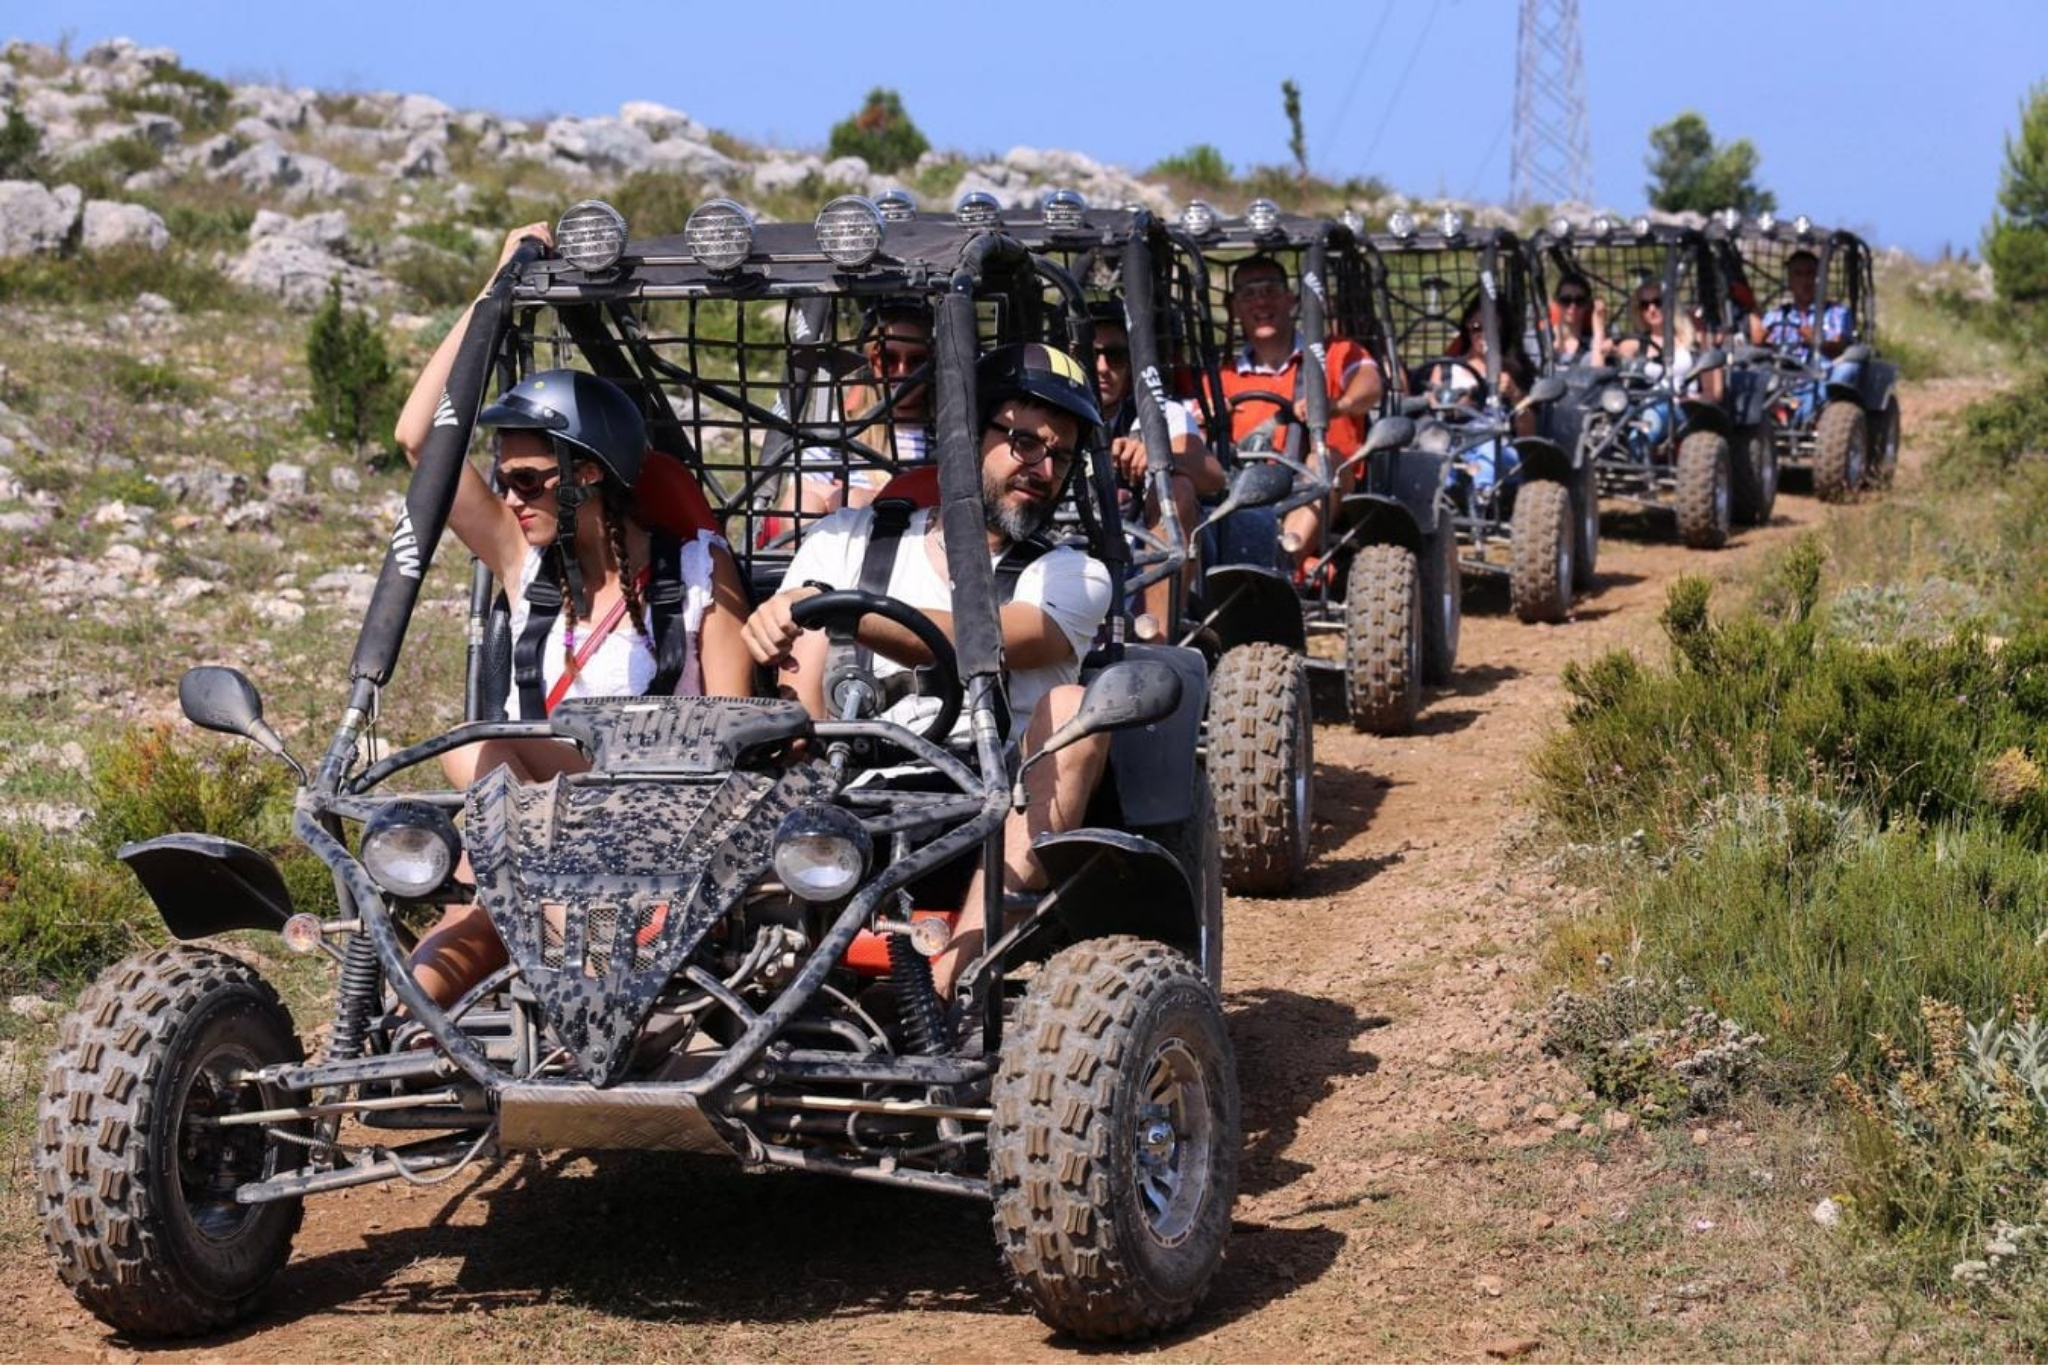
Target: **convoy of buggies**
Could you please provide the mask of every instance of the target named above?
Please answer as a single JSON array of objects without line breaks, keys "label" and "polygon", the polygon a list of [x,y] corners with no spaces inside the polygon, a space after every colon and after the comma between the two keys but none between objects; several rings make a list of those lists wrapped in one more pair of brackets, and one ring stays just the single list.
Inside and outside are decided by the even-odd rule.
[{"label": "convoy of buggies", "polygon": [[[249,1315],[288,1256],[305,1198],[375,1182],[433,1180],[528,1149],[615,1147],[694,1153],[988,1201],[1008,1275],[1049,1325],[1086,1340],[1146,1337],[1190,1320],[1224,1257],[1241,1139],[1238,1077],[1222,1015],[1226,891],[1282,896],[1312,874],[1314,674],[1336,674],[1351,723],[1401,735],[1457,668],[1466,581],[1500,578],[1521,621],[1564,622],[1596,578],[1603,501],[1668,513],[1685,544],[1710,549],[1770,517],[1782,469],[1836,500],[1890,479],[1899,438],[1895,369],[1876,356],[1869,251],[1854,235],[1795,222],[1559,222],[1531,236],[1398,212],[1380,233],[1255,202],[1235,218],[1196,202],[1171,221],[1058,193],[1027,214],[970,194],[950,214],[844,196],[808,224],[763,224],[726,199],[639,236],[606,204],[586,200],[493,280],[463,340],[358,639],[326,751],[301,763],[263,720],[257,687],[231,668],[192,669],[179,691],[188,718],[263,747],[300,777],[294,837],[333,871],[338,907],[309,914],[262,850],[218,835],[171,834],[122,849],[176,941],[111,968],[66,1020],[40,1111],[35,1161],[45,1235],[63,1281],[103,1321],[138,1338],[214,1332]],[[807,598],[794,614],[831,640],[822,714],[773,695],[596,697],[507,709],[514,632],[478,568],[466,719],[371,762],[358,743],[394,670],[484,405],[515,380],[568,368],[603,376],[632,399],[650,444],[637,515],[654,526],[709,517],[757,598],[774,594],[822,518],[802,489],[865,487],[930,519],[953,605],[942,624],[869,578]],[[1098,382],[1102,421],[1077,457],[1047,535],[1108,567],[1115,601],[1079,668],[1079,710],[1031,753],[1014,742],[1002,621],[1017,574],[984,554],[987,355],[1033,346]],[[1004,833],[1040,760],[1098,736],[1108,756],[1083,818],[1034,839],[1043,885],[1006,882]],[[423,910],[480,903],[505,946],[505,963],[447,1002],[422,990],[408,967]],[[317,1056],[258,969],[201,940],[245,929],[333,960],[335,996]],[[464,787],[433,783],[436,759],[477,741],[544,738],[576,749],[582,770],[527,783],[500,767]],[[925,320],[928,359],[892,386],[861,388],[875,319],[894,307]],[[966,884],[987,932],[946,994],[931,966],[960,932]],[[917,666],[884,674],[862,632],[872,619],[917,642]],[[898,440],[918,391],[925,439]]]}]

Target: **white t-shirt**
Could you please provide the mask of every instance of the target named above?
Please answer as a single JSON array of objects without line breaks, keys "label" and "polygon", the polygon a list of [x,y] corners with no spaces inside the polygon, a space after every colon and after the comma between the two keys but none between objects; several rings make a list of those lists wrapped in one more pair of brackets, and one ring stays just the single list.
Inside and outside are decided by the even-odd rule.
[{"label": "white t-shirt", "polygon": [[[1056,624],[1071,646],[1071,655],[1055,664],[1011,671],[1008,694],[1014,729],[1019,731],[1040,699],[1056,685],[1078,681],[1080,661],[1090,648],[1112,601],[1111,578],[1104,564],[1070,547],[1057,547],[1040,556],[1019,574],[1012,602],[1035,604]],[[874,514],[868,507],[839,510],[810,527],[782,582],[785,591],[813,581],[850,589],[858,586]],[[918,609],[952,611],[952,590],[935,566],[927,544],[934,514],[927,508],[914,513],[900,541],[885,594]],[[908,697],[885,710],[883,718],[915,728],[939,710],[937,698]],[[905,671],[903,666],[877,653],[872,666],[880,679]],[[953,734],[956,739],[968,734],[964,713]],[[990,552],[992,565],[1002,556]]]},{"label": "white t-shirt", "polygon": [[[598,645],[564,694],[564,698],[645,695],[658,670],[652,641],[623,617]],[[725,546],[722,538],[702,532],[679,546],[680,576],[685,596],[674,627],[687,631],[688,643],[684,672],[675,689],[675,695],[702,695],[702,673],[699,655],[701,623],[712,602],[712,545]],[[523,592],[542,562],[543,549],[530,546],[517,583],[508,585],[511,637],[516,643],[523,634],[532,612]],[[543,697],[551,693],[565,669],[564,637],[568,611],[558,612],[542,647],[541,664]],[[524,716],[516,680],[507,693],[507,719],[538,719]],[[585,621],[578,633],[578,649],[597,623]]]}]

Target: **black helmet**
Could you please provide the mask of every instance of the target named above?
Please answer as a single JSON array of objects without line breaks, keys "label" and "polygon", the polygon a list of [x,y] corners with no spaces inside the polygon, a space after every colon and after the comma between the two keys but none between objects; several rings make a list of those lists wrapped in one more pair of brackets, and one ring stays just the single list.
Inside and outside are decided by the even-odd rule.
[{"label": "black helmet", "polygon": [[478,416],[478,426],[542,431],[601,464],[611,480],[630,493],[639,478],[647,443],[645,423],[635,403],[617,385],[587,372],[557,369],[532,373],[508,390]]},{"label": "black helmet", "polygon": [[984,355],[977,363],[977,392],[984,414],[1006,399],[1025,397],[1075,417],[1082,425],[1080,445],[1091,444],[1103,423],[1092,380],[1072,357],[1047,345],[1035,342],[1006,345]]}]

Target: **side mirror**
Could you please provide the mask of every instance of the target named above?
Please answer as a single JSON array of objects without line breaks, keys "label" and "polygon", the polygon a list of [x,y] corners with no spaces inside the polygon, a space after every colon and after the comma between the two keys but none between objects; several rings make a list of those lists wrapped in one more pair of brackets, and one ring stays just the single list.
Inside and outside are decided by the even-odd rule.
[{"label": "side mirror", "polygon": [[1688,383],[1707,373],[1725,366],[1728,360],[1728,353],[1722,348],[1717,346],[1710,348],[1700,355],[1694,364],[1680,382]]},{"label": "side mirror", "polygon": [[1553,374],[1538,378],[1523,399],[1516,407],[1517,412],[1533,407],[1554,402],[1565,395],[1568,387],[1562,378]]},{"label": "side mirror", "polygon": [[1076,714],[1049,737],[1034,758],[1054,752],[1090,735],[1153,723],[1173,713],[1180,704],[1183,689],[1178,674],[1170,665],[1155,659],[1128,659],[1103,669],[1088,683]]},{"label": "side mirror", "polygon": [[1371,454],[1383,451],[1405,448],[1413,443],[1416,432],[1416,423],[1411,417],[1396,415],[1382,417],[1372,424],[1364,444],[1363,453]]},{"label": "side mirror", "polygon": [[1281,465],[1268,461],[1255,461],[1240,467],[1233,478],[1225,501],[1218,509],[1219,514],[1224,508],[1265,507],[1278,502],[1292,491],[1294,480],[1292,471]]},{"label": "side mirror", "polygon": [[1865,343],[1856,343],[1846,348],[1836,359],[1836,363],[1847,363],[1860,364],[1869,361],[1873,355],[1872,347]]},{"label": "side mirror", "polygon": [[236,669],[218,666],[203,666],[190,669],[179,680],[180,707],[187,719],[201,728],[243,737],[291,765],[304,782],[306,772],[289,753],[281,739],[263,718],[260,696],[254,685]]}]

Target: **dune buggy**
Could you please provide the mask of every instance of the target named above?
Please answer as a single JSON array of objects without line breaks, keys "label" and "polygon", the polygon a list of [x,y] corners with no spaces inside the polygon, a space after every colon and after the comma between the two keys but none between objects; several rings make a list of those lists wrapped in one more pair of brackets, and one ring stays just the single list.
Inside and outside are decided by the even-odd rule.
[{"label": "dune buggy", "polygon": [[[1313,811],[1313,715],[1308,674],[1297,634],[1274,626],[1271,610],[1298,621],[1291,588],[1272,564],[1275,527],[1257,514],[1292,493],[1292,481],[1264,462],[1237,467],[1222,499],[1194,507],[1195,525],[1184,525],[1172,482],[1166,404],[1191,404],[1205,434],[1220,433],[1226,460],[1228,440],[1207,301],[1207,274],[1201,252],[1185,235],[1141,210],[1090,210],[1069,192],[1054,191],[1040,210],[1005,213],[1002,229],[1036,253],[1063,263],[1096,303],[1117,309],[1127,329],[1133,402],[1106,416],[1113,436],[1129,431],[1144,438],[1149,461],[1142,487],[1127,488],[1132,512],[1158,508],[1158,526],[1147,529],[1143,515],[1127,516],[1123,527],[1134,545],[1130,593],[1163,582],[1170,605],[1161,621],[1141,612],[1133,623],[1140,638],[1163,636],[1200,651],[1210,662],[1209,710],[1203,733],[1203,752],[1214,798],[1226,887],[1232,891],[1271,895],[1291,889],[1309,865]],[[1263,562],[1221,563],[1228,546],[1264,536]],[[1205,571],[1189,592],[1184,570],[1191,558]]]},{"label": "dune buggy", "polygon": [[[1802,215],[1787,222],[1765,213],[1750,221],[1728,210],[1715,217],[1708,230],[1744,315],[1730,344],[1730,389],[1752,395],[1763,411],[1776,466],[1808,478],[1814,494],[1827,502],[1849,500],[1870,486],[1888,486],[1895,472],[1901,432],[1896,365],[1882,359],[1877,351],[1876,294],[1870,249],[1855,233],[1816,227]],[[1804,306],[1795,297],[1794,264],[1805,274],[1795,287],[1807,291]]]},{"label": "dune buggy", "polygon": [[[1398,373],[1383,330],[1380,268],[1371,244],[1348,224],[1283,213],[1269,200],[1257,200],[1237,219],[1218,219],[1205,204],[1190,205],[1179,225],[1211,263],[1210,313],[1220,337],[1220,366],[1231,374],[1226,409],[1237,460],[1266,460],[1294,472],[1297,486],[1280,510],[1316,503],[1327,506],[1321,545],[1296,574],[1295,589],[1304,634],[1341,636],[1341,660],[1309,654],[1309,666],[1342,674],[1349,719],[1359,728],[1388,735],[1407,732],[1420,711],[1424,681],[1445,681],[1454,666],[1462,617],[1456,534],[1446,497],[1446,458],[1412,450],[1412,422],[1392,414],[1393,384],[1386,385],[1378,411],[1360,435],[1357,422],[1334,420],[1326,365],[1337,341],[1355,344],[1384,377]],[[1234,270],[1250,257],[1267,257],[1282,264],[1292,287],[1299,359],[1286,378],[1262,383],[1237,322],[1230,291]],[[1285,621],[1261,600],[1259,607],[1272,628]]]},{"label": "dune buggy", "polygon": [[1524,622],[1557,622],[1569,615],[1575,591],[1591,585],[1598,544],[1599,511],[1596,471],[1577,450],[1567,451],[1535,432],[1537,410],[1565,393],[1564,383],[1546,372],[1547,335],[1532,325],[1533,293],[1521,241],[1505,229],[1469,228],[1454,210],[1426,229],[1404,211],[1392,215],[1387,231],[1374,237],[1386,275],[1387,316],[1393,351],[1404,359],[1407,397],[1400,410],[1416,419],[1415,454],[1446,460],[1447,493],[1461,550],[1462,572],[1508,577],[1513,608]]},{"label": "dune buggy", "polygon": [[[760,225],[727,200],[703,205],[679,234],[633,239],[611,208],[586,202],[564,216],[555,257],[528,249],[499,274],[464,341],[358,637],[345,709],[323,755],[301,771],[294,835],[333,871],[341,908],[329,919],[296,910],[270,858],[229,838],[173,834],[122,850],[178,942],[111,968],[65,1022],[41,1105],[35,1157],[44,1230],[61,1278],[97,1316],[138,1337],[204,1333],[245,1317],[288,1257],[305,1197],[378,1182],[431,1178],[522,1150],[611,1147],[686,1152],[987,1200],[1007,1271],[1048,1324],[1083,1338],[1138,1337],[1185,1321],[1203,1299],[1228,1235],[1240,1130],[1235,1066],[1220,1009],[1221,899],[1212,821],[1196,750],[1207,672],[1194,650],[1126,643],[1116,623],[1084,671],[1088,696],[1048,751],[1087,733],[1118,732],[1089,826],[1039,840],[1049,890],[1006,897],[989,876],[988,941],[945,1008],[929,971],[959,909],[928,885],[964,863],[999,868],[1001,828],[1022,775],[1003,738],[1004,681],[995,574],[983,541],[975,357],[989,343],[1087,333],[1082,294],[1065,273],[994,230],[884,218],[874,203],[848,197],[808,224]],[[876,613],[921,636],[934,659],[915,684],[938,710],[917,728],[874,715],[883,684],[855,660],[831,676],[832,719],[779,700],[658,697],[566,700],[543,721],[496,721],[480,687],[466,722],[367,762],[360,744],[387,687],[489,383],[572,362],[611,377],[641,402],[666,472],[635,492],[653,522],[695,481],[757,583],[772,584],[807,522],[772,495],[801,451],[822,450],[849,469],[889,457],[835,394],[862,317],[877,300],[909,297],[931,309],[938,504],[955,596],[951,638],[902,601],[856,589],[803,601],[800,619],[840,633]],[[473,893],[506,943],[510,963],[443,1009],[409,975],[409,915]],[[196,940],[233,930],[268,930],[337,964],[333,1014],[317,1057],[256,969]],[[488,736],[552,736],[587,753],[589,773],[523,786],[504,767],[452,792],[416,770],[454,747]],[[288,757],[240,673],[203,667],[180,684],[187,717]],[[1100,449],[1077,492],[1090,544],[1114,559],[1124,545]],[[462,851],[474,866],[474,891],[450,879]]]},{"label": "dune buggy", "polygon": [[[1637,218],[1624,225],[1604,215],[1579,228],[1561,219],[1532,239],[1531,259],[1549,323],[1559,286],[1571,281],[1605,304],[1611,331],[1608,353],[1552,367],[1567,386],[1567,396],[1545,409],[1541,430],[1556,443],[1596,470],[1600,495],[1674,515],[1681,540],[1697,549],[1725,545],[1736,519],[1759,520],[1768,515],[1768,498],[1762,487],[1770,450],[1761,409],[1749,395],[1724,393],[1725,282],[1700,230]],[[1646,320],[1633,307],[1639,293],[1661,296],[1661,313]]]}]

